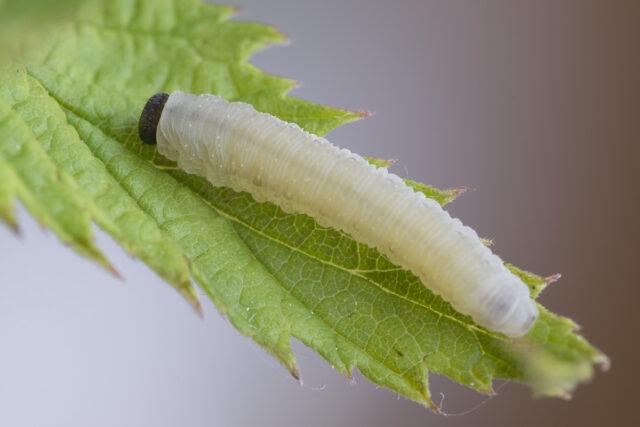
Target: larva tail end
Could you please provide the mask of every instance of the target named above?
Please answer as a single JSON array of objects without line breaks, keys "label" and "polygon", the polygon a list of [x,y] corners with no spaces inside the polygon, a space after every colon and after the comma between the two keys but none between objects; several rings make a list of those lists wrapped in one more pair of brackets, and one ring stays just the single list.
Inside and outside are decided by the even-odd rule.
[{"label": "larva tail end", "polygon": [[139,122],[139,136],[144,144],[155,145],[157,144],[156,135],[157,127],[164,107],[170,95],[166,93],[157,93],[148,100],[142,112]]}]

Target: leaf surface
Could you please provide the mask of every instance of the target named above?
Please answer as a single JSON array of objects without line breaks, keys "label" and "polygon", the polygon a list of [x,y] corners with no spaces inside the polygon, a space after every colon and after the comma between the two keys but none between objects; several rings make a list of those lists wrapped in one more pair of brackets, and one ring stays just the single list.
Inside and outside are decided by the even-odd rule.
[{"label": "leaf surface", "polygon": [[[322,227],[305,215],[288,215],[272,204],[255,202],[250,195],[212,186],[202,179],[184,174],[151,147],[140,144],[136,130],[140,109],[154,92],[180,90],[197,93],[214,93],[231,100],[241,100],[320,135],[361,115],[286,96],[294,81],[263,73],[247,62],[253,52],[269,44],[285,41],[282,35],[270,26],[229,20],[233,8],[200,4],[198,0],[120,0],[91,2],[78,12],[78,17],[55,34],[48,45],[25,65],[5,69],[0,76],[0,217],[14,227],[13,200],[19,199],[36,219],[81,253],[113,269],[92,242],[91,223],[96,222],[129,252],[142,259],[199,310],[191,276],[240,332],[253,338],[299,377],[290,342],[293,336],[318,352],[337,370],[349,377],[356,368],[372,381],[434,409],[428,386],[428,373],[439,373],[481,392],[491,393],[494,379],[516,380],[531,386],[536,394],[564,396],[593,373],[593,364],[607,359],[575,332],[575,324],[542,308],[540,319],[525,339],[513,340],[481,328],[422,285],[416,277],[393,264],[375,250],[358,243],[343,233]],[[450,202],[461,190],[442,190],[412,181],[408,184],[443,204]],[[513,268],[537,295],[550,280]],[[381,168],[389,164],[371,159]]]}]

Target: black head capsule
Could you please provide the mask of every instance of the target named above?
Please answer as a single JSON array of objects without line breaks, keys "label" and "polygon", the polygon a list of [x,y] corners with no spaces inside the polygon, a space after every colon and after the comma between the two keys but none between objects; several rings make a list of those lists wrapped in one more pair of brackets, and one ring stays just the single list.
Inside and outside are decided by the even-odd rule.
[{"label": "black head capsule", "polygon": [[157,93],[148,100],[142,112],[139,122],[139,136],[144,144],[155,145],[157,144],[156,136],[157,128],[159,121],[165,105],[170,95],[166,93]]}]

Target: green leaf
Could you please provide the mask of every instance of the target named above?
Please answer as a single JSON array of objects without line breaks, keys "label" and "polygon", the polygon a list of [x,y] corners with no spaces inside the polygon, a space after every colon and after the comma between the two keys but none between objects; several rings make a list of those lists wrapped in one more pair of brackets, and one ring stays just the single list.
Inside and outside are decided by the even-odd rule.
[{"label": "green leaf", "polygon": [[25,52],[35,48],[46,38],[55,25],[65,20],[73,9],[78,6],[81,0],[0,0],[0,63],[23,56]]},{"label": "green leaf", "polygon": [[[252,53],[266,45],[285,40],[279,32],[265,25],[228,20],[234,9],[222,6],[206,6],[195,0],[123,0],[91,3],[80,11],[77,19],[51,37],[51,43],[25,66],[3,71],[0,78],[0,215],[11,223],[13,198],[19,199],[35,218],[84,255],[109,265],[92,242],[90,225],[92,221],[112,235],[127,251],[139,257],[198,308],[188,277],[192,277],[241,333],[248,335],[277,357],[296,377],[300,375],[289,344],[293,336],[318,352],[338,371],[349,377],[355,368],[372,381],[435,409],[428,387],[428,373],[439,373],[480,392],[491,393],[494,379],[507,379],[526,383],[538,394],[564,396],[592,375],[594,363],[604,363],[607,358],[576,333],[574,323],[541,308],[541,318],[526,337],[517,341],[481,328],[424,287],[414,275],[394,265],[375,250],[358,243],[341,232],[321,227],[305,215],[288,215],[272,204],[255,202],[250,195],[210,186],[204,179],[184,174],[150,147],[141,145],[136,132],[137,120],[145,100],[155,92],[180,90],[198,93],[214,93],[231,100],[242,100],[320,135],[361,115],[286,96],[293,81],[265,74],[246,62]],[[411,181],[413,187],[444,204],[454,198],[458,190],[441,190]],[[513,268],[530,286],[534,297],[549,280]]]},{"label": "green leaf", "polygon": [[[433,199],[443,206],[444,206],[453,201],[459,196],[465,192],[466,188],[454,188],[442,190],[430,185],[421,183],[410,179],[405,179],[406,184],[413,188],[417,192],[422,192],[427,197]],[[395,160],[387,160],[370,157],[365,157],[368,162],[376,167],[388,169],[390,167],[395,163]]]}]

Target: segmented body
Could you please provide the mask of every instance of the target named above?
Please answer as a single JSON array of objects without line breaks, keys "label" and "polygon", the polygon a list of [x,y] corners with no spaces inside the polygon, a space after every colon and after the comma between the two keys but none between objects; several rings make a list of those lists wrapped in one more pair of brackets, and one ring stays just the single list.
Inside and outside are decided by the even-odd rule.
[{"label": "segmented body", "polygon": [[158,123],[156,135],[159,153],[177,162],[179,167],[189,173],[203,176],[215,186],[223,186],[250,193],[257,201],[270,201],[290,213],[304,213],[314,218],[319,224],[344,231],[359,241],[376,248],[393,262],[411,271],[419,277],[424,285],[451,303],[456,310],[469,315],[481,326],[514,337],[525,335],[537,317],[538,311],[526,285],[503,265],[502,260],[488,249],[473,230],[452,217],[434,201],[408,187],[402,179],[384,169],[374,167],[360,156],[335,146],[323,138],[307,133],[298,126],[257,111],[249,104],[231,103],[212,95],[193,95],[177,92],[168,97]]}]

